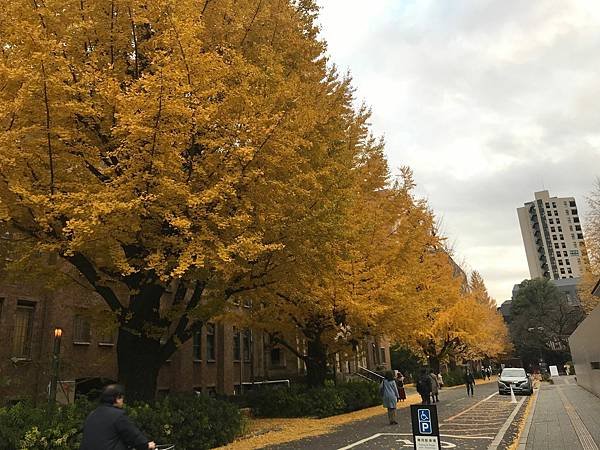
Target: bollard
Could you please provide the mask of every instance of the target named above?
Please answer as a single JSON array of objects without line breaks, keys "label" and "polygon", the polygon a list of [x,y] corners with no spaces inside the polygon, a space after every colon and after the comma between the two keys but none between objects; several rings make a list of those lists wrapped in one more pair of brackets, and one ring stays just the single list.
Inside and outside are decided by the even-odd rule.
[{"label": "bollard", "polygon": [[514,393],[512,384],[510,385],[511,397],[511,403],[517,403],[517,401]]}]

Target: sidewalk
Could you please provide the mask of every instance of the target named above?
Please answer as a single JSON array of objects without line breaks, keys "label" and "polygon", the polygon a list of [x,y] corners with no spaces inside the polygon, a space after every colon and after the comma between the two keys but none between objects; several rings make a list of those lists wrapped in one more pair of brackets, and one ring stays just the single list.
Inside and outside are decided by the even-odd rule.
[{"label": "sidewalk", "polygon": [[598,450],[600,443],[600,399],[577,385],[574,376],[553,377],[554,384],[542,383],[537,393],[518,446],[518,450]]}]

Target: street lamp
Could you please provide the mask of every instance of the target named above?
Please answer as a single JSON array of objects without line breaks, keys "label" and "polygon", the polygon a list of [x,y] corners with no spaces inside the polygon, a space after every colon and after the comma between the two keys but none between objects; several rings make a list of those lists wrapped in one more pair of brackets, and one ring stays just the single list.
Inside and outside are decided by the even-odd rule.
[{"label": "street lamp", "polygon": [[58,380],[59,360],[61,339],[63,332],[62,328],[56,327],[54,330],[54,338],[53,353],[52,362],[51,377],[49,393],[48,402],[50,408],[53,407],[56,401],[56,397]]}]

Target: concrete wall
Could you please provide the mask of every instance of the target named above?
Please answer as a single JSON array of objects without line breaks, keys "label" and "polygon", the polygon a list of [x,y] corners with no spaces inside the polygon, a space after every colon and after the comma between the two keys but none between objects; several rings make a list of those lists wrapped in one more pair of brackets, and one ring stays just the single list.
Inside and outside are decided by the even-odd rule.
[{"label": "concrete wall", "polygon": [[577,377],[577,383],[600,398],[600,304],[592,312],[577,328],[569,339],[569,342]]}]

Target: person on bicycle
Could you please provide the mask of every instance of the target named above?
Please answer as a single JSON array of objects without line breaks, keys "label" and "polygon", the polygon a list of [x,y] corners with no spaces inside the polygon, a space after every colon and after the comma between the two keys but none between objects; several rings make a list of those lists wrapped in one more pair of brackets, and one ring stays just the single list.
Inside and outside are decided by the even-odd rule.
[{"label": "person on bicycle", "polygon": [[126,450],[132,448],[139,450],[154,450],[157,446],[153,441],[149,441],[140,430],[136,427],[123,410],[124,404],[125,390],[122,385],[114,384],[105,387],[101,395],[99,406],[86,417],[83,429],[83,437],[80,450]]}]

